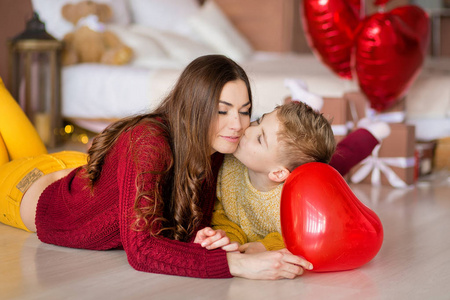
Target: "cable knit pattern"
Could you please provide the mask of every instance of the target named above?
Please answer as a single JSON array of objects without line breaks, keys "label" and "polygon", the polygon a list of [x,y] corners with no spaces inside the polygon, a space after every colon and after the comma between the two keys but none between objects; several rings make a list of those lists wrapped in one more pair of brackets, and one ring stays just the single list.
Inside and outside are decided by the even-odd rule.
[{"label": "cable knit pattern", "polygon": [[[98,250],[121,248],[125,250],[129,264],[138,271],[204,278],[224,278],[231,277],[229,270],[225,251],[219,249],[209,251],[197,244],[180,242],[161,237],[153,237],[146,232],[132,230],[130,226],[133,222],[133,206],[136,193],[135,179],[140,170],[150,169],[156,171],[164,170],[169,162],[171,151],[167,140],[161,135],[156,135],[150,131],[148,125],[141,125],[122,135],[106,157],[101,176],[96,184],[93,195],[86,186],[86,179],[82,177],[84,170],[79,168],[73,171],[67,176],[49,186],[43,193],[39,199],[36,216],[37,235],[42,242],[68,247]],[[215,188],[209,189],[204,187],[200,205],[204,215],[202,226],[210,224],[215,196]],[[218,171],[223,159],[223,154],[213,154],[212,163],[215,185]],[[146,188],[152,188],[160,175],[145,174],[143,178]],[[133,147],[129,147],[131,139]]]}]

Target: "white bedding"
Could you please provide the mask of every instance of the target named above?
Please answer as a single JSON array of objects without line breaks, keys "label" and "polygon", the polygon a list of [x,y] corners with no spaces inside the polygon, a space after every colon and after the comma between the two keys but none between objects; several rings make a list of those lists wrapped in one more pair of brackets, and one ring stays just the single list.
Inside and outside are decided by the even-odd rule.
[{"label": "white bedding", "polygon": [[[91,64],[83,64],[63,68],[63,116],[72,119],[92,119],[98,122],[84,122],[79,124],[92,130],[99,131],[109,123],[103,121],[99,123],[99,119],[114,119],[146,111],[158,104],[171,88],[180,74],[182,68],[173,68],[172,64],[165,68],[150,68],[136,65],[122,66],[110,66]],[[279,54],[257,52],[249,59],[240,63],[248,73],[252,86],[254,102],[253,116],[257,117],[282,103],[285,97],[289,96],[289,91],[284,85],[284,79],[289,78],[297,78],[306,82],[310,91],[320,96],[339,97],[345,92],[358,90],[356,82],[342,79],[335,75],[319,62],[313,55]],[[424,68],[419,76],[410,89],[407,96],[407,120],[416,125],[416,135],[419,140],[430,140],[450,135],[450,73],[445,71],[438,72]]]},{"label": "white bedding", "polygon": [[[132,65],[126,66],[108,66],[96,64],[81,64],[63,68],[63,116],[70,118],[86,118],[97,119],[118,118],[137,113],[150,109],[161,101],[176,81],[181,72],[181,68],[158,68],[151,69],[141,66]],[[247,72],[251,82],[254,101],[253,116],[258,116],[273,109],[276,105],[281,104],[289,94],[289,90],[284,86],[284,80],[289,77],[302,79],[308,84],[310,91],[323,96],[340,96],[344,92],[356,89],[354,82],[343,80],[335,76],[318,62],[315,57],[308,55],[262,53],[256,52],[251,58],[241,64]]]}]

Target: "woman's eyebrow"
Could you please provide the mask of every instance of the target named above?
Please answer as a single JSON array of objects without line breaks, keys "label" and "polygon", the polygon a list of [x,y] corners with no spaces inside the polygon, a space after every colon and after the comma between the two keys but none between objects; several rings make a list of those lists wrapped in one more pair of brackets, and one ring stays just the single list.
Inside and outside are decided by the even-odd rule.
[{"label": "woman's eyebrow", "polygon": [[232,107],[233,105],[231,103],[221,100],[219,100],[219,103]]},{"label": "woman's eyebrow", "polygon": [[242,107],[240,108],[245,107],[251,104],[251,103],[249,100],[248,102],[241,106]]},{"label": "woman's eyebrow", "polygon": [[[233,104],[226,101],[220,100],[219,99],[219,103],[232,107],[233,107]],[[249,102],[248,102],[241,106],[242,107],[240,108],[245,107],[251,104],[250,100]]]}]

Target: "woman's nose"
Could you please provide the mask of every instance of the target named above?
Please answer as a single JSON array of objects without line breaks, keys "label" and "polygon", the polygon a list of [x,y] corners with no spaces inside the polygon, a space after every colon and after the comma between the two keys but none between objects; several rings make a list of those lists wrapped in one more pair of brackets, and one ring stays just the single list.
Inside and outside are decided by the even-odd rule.
[{"label": "woman's nose", "polygon": [[230,121],[230,125],[231,129],[236,130],[234,131],[239,131],[243,129],[243,120],[241,120],[240,116],[233,116],[231,120]]}]

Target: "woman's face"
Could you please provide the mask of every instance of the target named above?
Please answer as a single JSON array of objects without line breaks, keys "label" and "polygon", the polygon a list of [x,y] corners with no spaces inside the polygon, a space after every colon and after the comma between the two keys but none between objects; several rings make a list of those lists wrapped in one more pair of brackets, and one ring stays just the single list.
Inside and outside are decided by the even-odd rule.
[{"label": "woman's face", "polygon": [[211,154],[215,152],[226,153],[234,153],[245,130],[250,125],[250,110],[251,104],[250,102],[246,84],[241,80],[227,82],[223,88],[219,100],[219,104],[218,115],[212,123],[211,132],[212,137],[211,140]]}]

